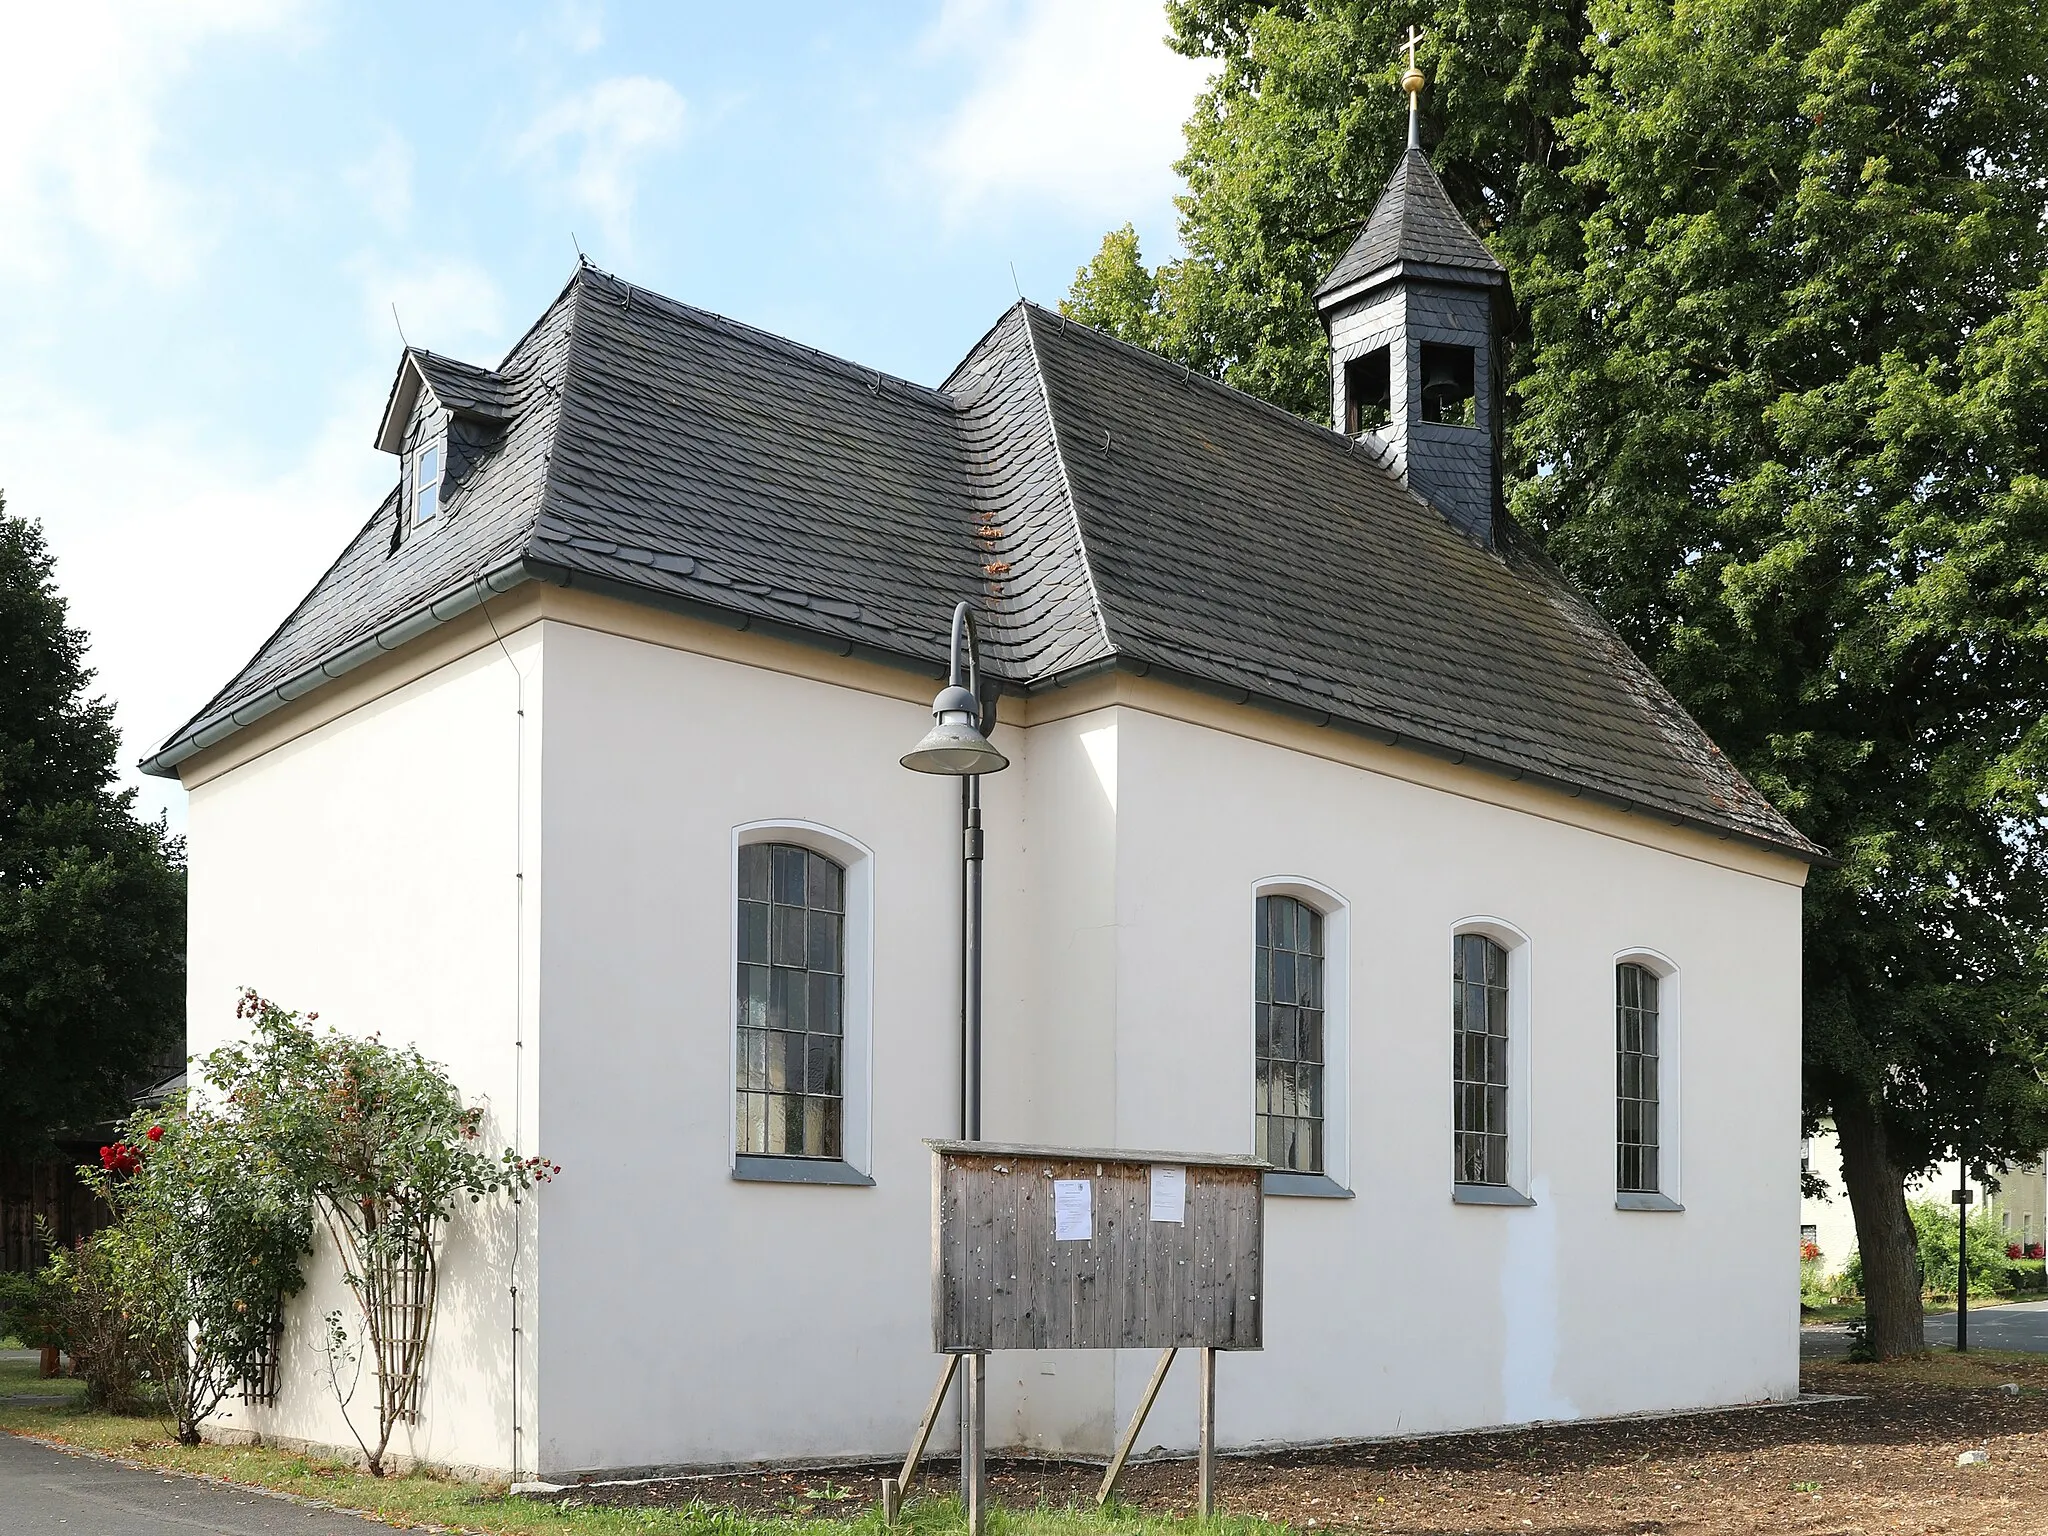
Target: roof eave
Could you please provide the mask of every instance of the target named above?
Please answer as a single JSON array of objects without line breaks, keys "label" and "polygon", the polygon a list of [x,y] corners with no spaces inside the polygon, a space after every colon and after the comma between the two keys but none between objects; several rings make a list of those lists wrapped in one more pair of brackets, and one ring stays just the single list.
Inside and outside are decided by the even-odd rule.
[{"label": "roof eave", "polygon": [[190,722],[157,751],[137,764],[142,772],[155,777],[178,778],[178,765],[227,739],[268,714],[453,619],[482,602],[486,596],[506,591],[536,575],[522,556],[471,579],[404,614],[370,636],[271,687],[258,696]]},{"label": "roof eave", "polygon": [[380,452],[398,454],[402,450],[405,427],[421,389],[430,387],[409,348],[402,356],[373,445]]},{"label": "roof eave", "polygon": [[1505,288],[1506,272],[1501,267],[1484,268],[1398,259],[1381,265],[1356,278],[1320,287],[1313,296],[1319,313],[1398,280],[1432,281],[1467,287]]},{"label": "roof eave", "polygon": [[1208,696],[1267,711],[1457,765],[1470,766],[1511,781],[1530,784],[1626,813],[1782,856],[1815,867],[1837,868],[1840,862],[1831,852],[1803,840],[1792,842],[1618,794],[1460,748],[1454,748],[1411,733],[1350,718],[1243,687],[1223,684],[1181,669],[1121,653],[1030,681],[1020,689],[1028,696],[1063,689],[1111,672],[1155,678]]}]

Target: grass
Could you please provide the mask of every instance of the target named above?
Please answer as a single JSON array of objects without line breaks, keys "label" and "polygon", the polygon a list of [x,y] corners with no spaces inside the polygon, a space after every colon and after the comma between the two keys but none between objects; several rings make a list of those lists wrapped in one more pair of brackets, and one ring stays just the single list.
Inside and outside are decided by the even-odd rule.
[{"label": "grass", "polygon": [[1861,1301],[1833,1301],[1822,1303],[1810,1303],[1802,1301],[1800,1309],[1802,1322],[1822,1323],[1859,1322],[1864,1318],[1865,1306]]},{"label": "grass", "polygon": [[[65,1381],[66,1396],[48,1404],[0,1404],[0,1431],[19,1433],[176,1472],[195,1473],[375,1515],[399,1526],[440,1526],[492,1536],[653,1536],[885,1536],[873,1506],[854,1504],[843,1519],[761,1518],[701,1505],[672,1509],[559,1508],[509,1496],[503,1489],[426,1474],[372,1478],[346,1464],[267,1447],[179,1446],[166,1425],[149,1419],[85,1413],[78,1406],[79,1384]],[[1142,1515],[1134,1511],[1042,1507],[1029,1510],[994,1509],[988,1524],[994,1536],[1284,1536],[1285,1527],[1253,1519],[1200,1520]],[[964,1529],[964,1516],[956,1499],[923,1498],[906,1505],[900,1530],[926,1536]]]},{"label": "grass", "polygon": [[62,1399],[76,1398],[81,1386],[77,1381],[60,1378],[41,1378],[39,1361],[34,1360],[0,1360],[0,1398],[17,1397],[26,1395]]}]

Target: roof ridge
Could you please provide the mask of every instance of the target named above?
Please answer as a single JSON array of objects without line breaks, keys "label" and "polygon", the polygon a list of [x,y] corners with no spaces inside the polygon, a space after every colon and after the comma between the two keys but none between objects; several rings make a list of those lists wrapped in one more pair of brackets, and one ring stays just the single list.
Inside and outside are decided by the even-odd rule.
[{"label": "roof ridge", "polygon": [[1102,642],[1114,654],[1119,648],[1111,632],[1107,613],[1095,575],[1073,480],[1060,439],[1060,418],[1052,398],[1051,384],[1039,352],[1034,320],[1037,308],[1020,297],[1013,307],[1021,316],[1032,368],[1046,414],[1049,441],[1065,498],[1083,576],[1086,581],[1090,604]]},{"label": "roof ridge", "polygon": [[579,278],[595,278],[626,289],[630,297],[638,297],[689,322],[721,330],[740,339],[829,367],[855,381],[871,386],[877,379],[903,388],[933,404],[951,407],[951,397],[945,390],[904,378],[801,343],[720,313],[680,301],[586,262],[578,271]]},{"label": "roof ridge", "polygon": [[560,380],[552,390],[555,418],[548,425],[539,492],[533,501],[531,518],[514,544],[524,558],[537,558],[535,548],[544,519],[555,508],[557,461],[566,443],[573,448],[575,439],[571,411],[571,394],[578,386],[577,352],[582,332],[583,287],[580,281],[586,263],[565,291],[569,306]]},{"label": "roof ridge", "polygon": [[534,320],[506,350],[495,367],[491,371],[502,376],[507,365],[544,325],[556,309],[577,285],[580,269],[574,271],[549,302],[543,306]]},{"label": "roof ridge", "polygon": [[[1363,451],[1358,441],[1336,430],[1205,373],[1193,371],[1191,364],[1177,363],[1157,351],[1124,340],[1110,333],[1026,300],[1021,302],[1047,321],[1060,321],[1062,333],[1070,326],[1165,370],[1181,369],[1185,384],[1204,386],[1231,399],[1251,406],[1350,453]],[[1398,485],[1399,480],[1368,454],[1367,459]]]},{"label": "roof ridge", "polygon": [[409,344],[406,348],[408,354],[486,377],[501,377],[500,368],[488,367],[449,355],[435,352],[428,348]]}]

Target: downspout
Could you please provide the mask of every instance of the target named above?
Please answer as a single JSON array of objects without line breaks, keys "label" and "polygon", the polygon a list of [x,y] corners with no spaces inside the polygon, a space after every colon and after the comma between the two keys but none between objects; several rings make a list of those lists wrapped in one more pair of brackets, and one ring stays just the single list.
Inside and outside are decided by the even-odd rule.
[{"label": "downspout", "polygon": [[[523,704],[526,674],[510,652],[482,593],[485,578],[480,575],[475,582],[479,605],[515,678],[513,849],[514,908],[513,937],[514,980],[512,1145],[522,1157],[527,1153],[523,1131],[524,1057],[525,816],[526,810],[525,773],[526,712]],[[512,1240],[508,1281],[510,1454],[508,1484],[516,1492],[521,1486],[523,1428],[520,1366],[523,1342],[520,1284],[523,1259],[523,1191],[515,1184],[512,1189]]]}]

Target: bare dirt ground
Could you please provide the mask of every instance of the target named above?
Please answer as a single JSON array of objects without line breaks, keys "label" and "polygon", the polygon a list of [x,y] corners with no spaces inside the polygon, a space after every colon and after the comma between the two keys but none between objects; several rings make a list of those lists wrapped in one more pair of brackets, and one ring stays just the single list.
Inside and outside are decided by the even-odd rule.
[{"label": "bare dirt ground", "polygon": [[[1227,1514],[1262,1516],[1300,1529],[1403,1533],[1486,1533],[1490,1536],[1691,1536],[1708,1533],[2048,1532],[2048,1356],[1938,1354],[1926,1360],[1875,1367],[1809,1360],[1802,1385],[1807,1393],[1853,1395],[1856,1400],[1364,1445],[1263,1457],[1228,1457],[1219,1465],[1219,1496]],[[778,1473],[569,1490],[563,1503],[728,1505],[753,1514],[828,1515],[853,1512],[873,1496],[877,1468],[806,1474]],[[1091,1503],[1102,1469],[1069,1462],[1005,1460],[990,1465],[994,1499],[1010,1507]],[[1149,1513],[1192,1513],[1193,1465],[1184,1461],[1137,1465],[1127,1471],[1119,1498]],[[949,1491],[953,1464],[936,1460],[920,1476],[917,1494]],[[1958,1453],[1988,1449],[1987,1463],[1958,1468]]]}]

